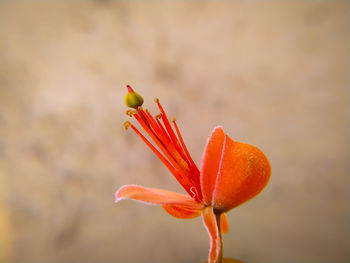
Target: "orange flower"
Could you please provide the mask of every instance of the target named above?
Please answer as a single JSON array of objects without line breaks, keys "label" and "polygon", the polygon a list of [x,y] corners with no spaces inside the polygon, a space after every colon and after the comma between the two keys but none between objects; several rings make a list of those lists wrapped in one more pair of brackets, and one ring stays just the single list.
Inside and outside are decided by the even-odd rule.
[{"label": "orange flower", "polygon": [[226,216],[226,212],[257,195],[266,185],[270,177],[271,170],[269,162],[263,152],[251,145],[234,141],[224,133],[222,126],[215,127],[207,142],[204,152],[200,169],[198,169],[191,157],[184,143],[175,119],[171,120],[175,129],[175,133],[158,99],[155,99],[161,113],[154,118],[147,110],[142,109],[143,98],[127,85],[128,93],[125,99],[127,106],[136,109],[127,111],[128,115],[134,117],[158,147],[160,151],[148,140],[141,133],[131,122],[124,122],[125,129],[131,127],[160,159],[183,187],[189,195],[185,195],[165,190],[134,185],[124,185],[115,194],[116,202],[125,199],[131,199],[154,205],[161,205],[167,213],[178,218],[193,218],[201,215],[204,225],[208,232],[211,242],[208,260],[209,263],[222,263],[222,242],[221,233],[228,232],[228,222]]}]

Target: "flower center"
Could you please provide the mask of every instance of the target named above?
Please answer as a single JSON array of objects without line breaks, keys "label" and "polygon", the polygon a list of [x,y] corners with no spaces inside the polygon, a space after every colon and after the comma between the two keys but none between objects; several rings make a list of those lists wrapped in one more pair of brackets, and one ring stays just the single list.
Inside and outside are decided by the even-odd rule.
[{"label": "flower center", "polygon": [[127,115],[136,119],[143,129],[151,138],[158,148],[158,150],[133,124],[128,121],[123,124],[127,130],[130,126],[160,159],[166,166],[188,193],[198,202],[202,202],[202,195],[200,185],[200,173],[185,145],[175,119],[175,117],[172,121],[175,129],[175,133],[172,127],[163,108],[160,103],[158,98],[154,99],[160,111],[160,113],[154,118],[147,109],[142,109],[143,98],[138,94],[128,85],[128,93],[125,98],[127,106],[134,108],[134,110],[130,109],[126,111]]}]

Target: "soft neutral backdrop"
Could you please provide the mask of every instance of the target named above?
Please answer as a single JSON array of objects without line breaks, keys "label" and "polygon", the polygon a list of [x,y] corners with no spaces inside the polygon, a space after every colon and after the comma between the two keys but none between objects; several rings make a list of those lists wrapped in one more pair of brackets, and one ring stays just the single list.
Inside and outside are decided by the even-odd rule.
[{"label": "soft neutral backdrop", "polygon": [[128,200],[114,205],[114,193],[122,184],[133,183],[184,192],[164,166],[132,131],[125,131],[122,124],[126,120],[124,100],[126,83],[131,85],[145,97],[145,107],[157,115],[153,99],[158,96],[171,117],[176,116],[186,142],[198,165],[207,137],[215,125],[221,125],[233,139],[256,145],[266,153],[272,165],[272,177],[268,186],[259,196],[229,213],[230,233],[224,236],[224,255],[252,263],[344,263],[350,261],[349,200],[349,1],[59,1],[2,1],[0,5],[0,182],[0,261],[6,263],[135,263],[199,263],[207,258],[209,239],[200,219],[181,220],[170,217],[161,208],[145,206]]}]

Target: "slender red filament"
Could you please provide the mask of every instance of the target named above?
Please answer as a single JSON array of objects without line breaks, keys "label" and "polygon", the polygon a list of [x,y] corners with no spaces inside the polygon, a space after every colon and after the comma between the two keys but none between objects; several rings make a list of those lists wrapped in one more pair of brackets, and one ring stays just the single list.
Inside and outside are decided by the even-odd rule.
[{"label": "slender red filament", "polygon": [[[188,181],[187,183],[186,181],[186,177],[180,173],[179,172],[178,170],[174,168],[170,162],[156,149],[150,141],[146,139],[135,126],[131,124],[131,127],[139,136],[149,147],[158,157],[164,164],[169,170],[184,187],[189,185]],[[188,192],[191,193],[191,192],[192,191]]]},{"label": "slender red filament", "polygon": [[170,137],[174,144],[177,148],[180,148],[180,146],[175,134],[172,128],[171,127],[170,123],[165,112],[158,99],[157,98],[156,102],[161,112],[162,113],[161,118],[162,119],[166,129]]},{"label": "slender red filament", "polygon": [[[198,174],[198,176],[194,177],[196,185],[200,185],[200,178],[199,176],[200,172],[196,165],[195,164],[191,156],[188,151],[186,146],[184,142],[181,134],[175,120],[173,120],[173,123],[178,137],[180,141],[182,147],[186,155],[187,160],[188,160],[191,165],[190,166],[193,173]],[[201,189],[199,186],[198,193],[200,196],[201,199],[202,197]]]},{"label": "slender red filament", "polygon": [[159,158],[189,194],[198,202],[202,202],[202,196],[198,169],[190,155],[185,145],[175,120],[174,123],[176,134],[172,128],[168,119],[158,99],[156,102],[161,112],[160,117],[154,118],[147,110],[143,110],[141,107],[130,115],[134,117],[151,138],[161,151],[161,153],[149,140],[148,141],[134,125],[130,124],[129,127],[131,127]]}]

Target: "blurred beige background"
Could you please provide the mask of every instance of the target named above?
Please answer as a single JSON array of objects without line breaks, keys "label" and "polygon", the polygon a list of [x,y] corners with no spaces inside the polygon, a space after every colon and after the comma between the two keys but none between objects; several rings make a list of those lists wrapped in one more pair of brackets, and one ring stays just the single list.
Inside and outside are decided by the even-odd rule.
[{"label": "blurred beige background", "polygon": [[209,239],[200,219],[181,220],[170,217],[160,207],[150,207],[131,201],[114,204],[114,193],[122,184],[133,183],[184,192],[167,170],[134,133],[124,130],[122,124],[126,120],[124,99],[128,83],[144,96],[146,106],[156,115],[153,97],[159,97],[170,116],[176,116],[186,142],[198,166],[206,139],[214,126],[221,125],[233,139],[256,145],[264,151],[271,161],[273,174],[268,187],[256,198],[229,213],[230,233],[224,236],[224,255],[252,263],[343,263],[350,261],[349,198],[349,1],[63,1],[3,1],[0,6],[0,262],[9,263],[132,263],[191,263],[205,261],[208,251]]}]

